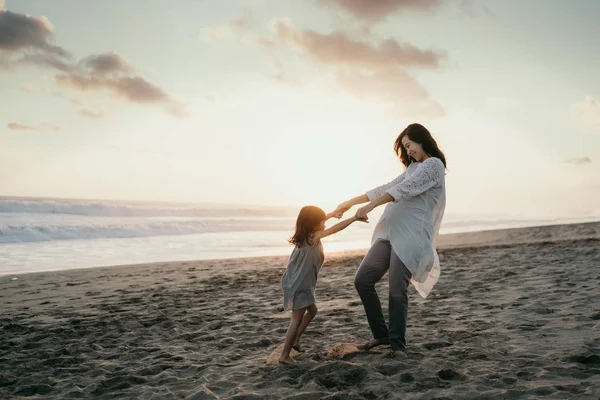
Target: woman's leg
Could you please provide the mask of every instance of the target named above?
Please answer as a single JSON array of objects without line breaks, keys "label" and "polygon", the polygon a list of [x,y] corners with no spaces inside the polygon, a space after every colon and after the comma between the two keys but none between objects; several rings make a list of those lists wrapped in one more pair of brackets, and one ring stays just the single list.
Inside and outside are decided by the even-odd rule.
[{"label": "woman's leg", "polygon": [[290,363],[294,361],[290,356],[291,349],[299,327],[301,323],[304,314],[307,308],[303,308],[298,310],[293,310],[291,320],[285,338],[284,346],[280,357],[278,362],[285,363]]},{"label": "woman's leg", "polygon": [[390,258],[389,275],[389,337],[392,350],[404,350],[406,345],[405,339],[408,308],[408,296],[407,292],[411,276],[411,274],[392,249]]},{"label": "woman's leg", "polygon": [[314,304],[308,306],[299,327],[293,344],[293,348],[301,353],[303,351],[300,346],[300,342],[299,341],[301,336],[309,324],[316,315],[318,311],[317,306]]},{"label": "woman's leg", "polygon": [[[390,264],[391,245],[389,241],[381,240],[377,240],[370,248],[358,269],[355,278],[355,286],[361,298],[374,339],[388,340],[388,330],[382,310],[380,300],[375,289],[375,283],[379,282],[388,269]],[[362,346],[366,349],[374,346]]]}]

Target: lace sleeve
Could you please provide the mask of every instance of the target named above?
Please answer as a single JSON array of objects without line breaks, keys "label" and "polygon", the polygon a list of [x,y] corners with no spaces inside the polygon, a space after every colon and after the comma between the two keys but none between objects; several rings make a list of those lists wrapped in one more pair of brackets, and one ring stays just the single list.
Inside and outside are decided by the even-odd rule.
[{"label": "lace sleeve", "polygon": [[393,180],[383,185],[377,187],[371,190],[366,193],[370,201],[371,201],[385,194],[387,190],[402,182],[404,179],[406,171],[405,170],[402,174]]},{"label": "lace sleeve", "polygon": [[416,171],[408,178],[403,180],[386,191],[394,198],[394,201],[398,201],[402,198],[409,198],[420,194],[433,187],[440,182],[444,175],[445,166],[440,159],[434,157],[430,157],[422,163]]}]

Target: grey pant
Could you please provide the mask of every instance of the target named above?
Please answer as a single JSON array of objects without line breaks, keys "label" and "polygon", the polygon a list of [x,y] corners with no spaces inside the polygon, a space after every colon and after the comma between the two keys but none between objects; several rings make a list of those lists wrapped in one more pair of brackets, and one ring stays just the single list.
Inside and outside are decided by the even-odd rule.
[{"label": "grey pant", "polygon": [[[380,239],[373,244],[358,268],[355,278],[355,286],[361,298],[367,317],[370,328],[375,339],[389,337],[391,348],[395,350],[404,350],[406,343],[405,338],[408,307],[408,298],[407,291],[410,279],[412,275],[394,252],[389,241]],[[379,298],[375,289],[375,283],[379,282],[389,268],[389,332],[384,317]]]}]

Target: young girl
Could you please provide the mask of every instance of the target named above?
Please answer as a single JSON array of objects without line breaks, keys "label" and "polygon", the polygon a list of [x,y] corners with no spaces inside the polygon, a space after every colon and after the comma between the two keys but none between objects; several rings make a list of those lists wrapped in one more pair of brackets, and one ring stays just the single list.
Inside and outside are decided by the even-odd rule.
[{"label": "young girl", "polygon": [[294,234],[288,241],[296,246],[289,259],[286,272],[282,275],[282,285],[285,310],[292,310],[291,321],[285,337],[285,341],[279,362],[289,364],[295,361],[289,356],[292,348],[302,353],[299,341],[302,334],[317,312],[317,308],[315,304],[315,288],[319,271],[324,261],[324,254],[321,239],[343,230],[355,221],[369,222],[367,218],[360,219],[355,216],[339,223],[325,230],[325,221],[332,217],[316,206],[306,206],[301,209],[296,222],[296,230]]}]

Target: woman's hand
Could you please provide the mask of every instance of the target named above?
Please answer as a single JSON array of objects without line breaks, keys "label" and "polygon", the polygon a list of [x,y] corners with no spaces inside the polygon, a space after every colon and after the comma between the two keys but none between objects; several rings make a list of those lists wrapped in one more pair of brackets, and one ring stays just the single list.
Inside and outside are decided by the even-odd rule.
[{"label": "woman's hand", "polygon": [[372,211],[374,207],[370,203],[358,209],[355,215],[357,219],[362,220],[368,218],[368,213]]},{"label": "woman's hand", "polygon": [[336,210],[330,213],[331,216],[338,218],[338,219],[342,217],[345,212],[349,210],[352,206],[352,205],[349,201],[345,201],[345,202],[340,203],[336,209]]}]

